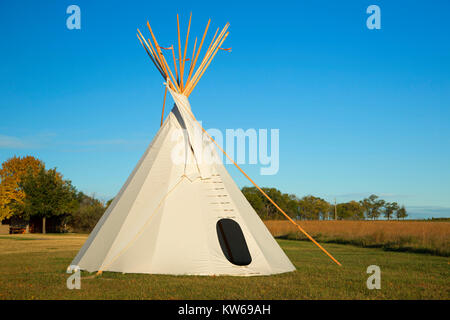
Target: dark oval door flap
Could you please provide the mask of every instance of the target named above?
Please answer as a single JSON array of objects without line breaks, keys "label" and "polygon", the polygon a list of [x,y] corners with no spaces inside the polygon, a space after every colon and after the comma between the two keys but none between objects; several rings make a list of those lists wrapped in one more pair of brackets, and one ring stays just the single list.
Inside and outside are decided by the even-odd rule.
[{"label": "dark oval door flap", "polygon": [[225,218],[219,220],[216,225],[216,229],[218,237],[219,242],[223,253],[228,260],[232,263],[236,265],[243,266],[249,265],[252,260],[243,232],[238,223],[231,219]]}]

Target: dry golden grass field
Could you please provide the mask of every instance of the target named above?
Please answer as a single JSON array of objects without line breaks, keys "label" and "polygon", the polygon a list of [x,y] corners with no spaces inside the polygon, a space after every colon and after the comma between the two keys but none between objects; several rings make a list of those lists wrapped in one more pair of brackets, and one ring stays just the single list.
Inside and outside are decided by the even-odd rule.
[{"label": "dry golden grass field", "polygon": [[[382,248],[393,251],[405,251],[434,254],[444,256],[450,256],[450,222],[410,221],[297,221],[303,228],[318,241],[332,243],[351,244],[363,247],[371,247]],[[264,222],[274,236],[289,239],[307,239],[289,221],[281,220],[270,220]]]}]

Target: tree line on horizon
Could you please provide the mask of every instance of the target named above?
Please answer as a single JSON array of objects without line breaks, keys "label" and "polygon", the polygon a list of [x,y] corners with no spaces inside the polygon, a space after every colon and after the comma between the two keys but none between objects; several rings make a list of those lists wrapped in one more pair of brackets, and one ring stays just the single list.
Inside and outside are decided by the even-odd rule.
[{"label": "tree line on horizon", "polygon": [[[16,218],[28,222],[32,219],[42,219],[42,232],[46,231],[46,220],[50,218],[57,218],[61,227],[61,231],[90,232],[112,201],[104,202],[95,198],[95,195],[89,196],[78,190],[54,168],[46,169],[44,162],[32,156],[13,157],[3,162],[0,168],[0,221]],[[295,195],[283,193],[275,188],[262,188],[292,219],[305,220],[327,220],[331,219],[344,220],[352,220],[377,219],[382,215],[389,220],[393,218],[404,219],[407,215],[405,207],[399,205],[395,202],[388,202],[374,195],[360,201],[352,201],[345,203],[340,203],[335,206],[320,198],[310,195],[299,198]],[[243,187],[242,192],[260,217],[265,220],[272,219],[285,219],[274,206],[254,187]]]},{"label": "tree line on horizon", "polygon": [[[366,198],[360,201],[351,201],[334,205],[319,197],[308,195],[300,198],[293,194],[282,193],[281,191],[275,188],[262,188],[265,193],[271,198],[292,218],[298,220],[376,220],[383,216],[388,220],[395,218],[400,219],[405,219],[408,215],[405,207],[400,205],[396,202],[389,202],[384,200],[373,194]],[[263,220],[269,220],[284,219],[284,217],[256,187],[243,187],[241,190],[254,209]]]}]

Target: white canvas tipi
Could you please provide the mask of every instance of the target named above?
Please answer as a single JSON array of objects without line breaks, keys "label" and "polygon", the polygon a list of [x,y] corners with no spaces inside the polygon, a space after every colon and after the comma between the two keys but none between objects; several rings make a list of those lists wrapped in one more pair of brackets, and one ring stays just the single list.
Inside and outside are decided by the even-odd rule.
[{"label": "white canvas tipi", "polygon": [[239,276],[266,275],[291,271],[295,269],[221,163],[217,161],[197,160],[207,153],[217,156],[211,142],[201,139],[199,143],[194,143],[196,123],[191,117],[189,102],[185,96],[170,91],[175,101],[175,105],[154,139],[121,190],[107,210],[72,263],[87,271],[114,271],[128,273],[141,273],[185,275],[235,275]]},{"label": "white canvas tipi", "polygon": [[[147,22],[151,37],[146,40],[139,30],[137,36],[156,68],[166,81],[166,86],[175,101],[175,105],[165,121],[161,121],[161,128],[122,188],[106,211],[73,261],[71,265],[86,271],[188,275],[233,275],[240,276],[267,275],[293,271],[294,267],[227,172],[217,155],[212,139],[201,126],[192,113],[188,98],[219,49],[230,51],[220,47],[228,35],[228,22],[219,34],[215,34],[199,66],[195,69],[210,23],[206,27],[200,45],[195,41],[191,59],[186,59],[190,26],[190,18],[183,54],[181,48],[180,28],[178,22],[178,60],[175,55],[174,47],[164,48],[159,45],[150,26]],[[234,163],[278,210],[336,263],[341,264],[335,259],[294,221],[254,182]],[[175,75],[169,66],[162,50],[169,50],[173,56]],[[190,66],[185,65],[188,60]]]}]

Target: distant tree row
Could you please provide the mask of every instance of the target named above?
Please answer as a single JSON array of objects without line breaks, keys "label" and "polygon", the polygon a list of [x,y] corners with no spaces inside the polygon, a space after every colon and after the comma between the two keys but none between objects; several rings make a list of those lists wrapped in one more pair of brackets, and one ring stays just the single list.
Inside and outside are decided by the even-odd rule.
[{"label": "distant tree row", "polygon": [[[277,189],[273,188],[262,188],[264,192],[276,202],[291,218],[301,220],[327,220],[331,219],[344,220],[352,220],[377,219],[382,215],[389,220],[393,218],[402,219],[407,218],[407,213],[404,206],[400,206],[395,202],[388,202],[379,198],[378,196],[372,195],[358,202],[353,200],[345,203],[340,203],[335,206],[321,198],[310,195],[299,198],[296,195],[283,193]],[[244,195],[261,218],[266,220],[273,219],[284,219],[284,217],[262,193],[254,187],[243,187],[242,191]]]},{"label": "distant tree row", "polygon": [[360,204],[364,210],[366,217],[373,220],[377,219],[383,214],[386,219],[389,220],[393,218],[394,216],[398,219],[403,219],[407,217],[407,213],[406,209],[403,205],[400,207],[397,202],[388,202],[382,199],[375,195],[372,195],[367,198],[360,201]]}]

